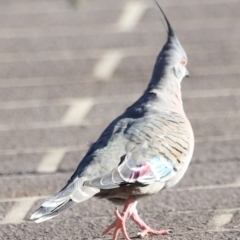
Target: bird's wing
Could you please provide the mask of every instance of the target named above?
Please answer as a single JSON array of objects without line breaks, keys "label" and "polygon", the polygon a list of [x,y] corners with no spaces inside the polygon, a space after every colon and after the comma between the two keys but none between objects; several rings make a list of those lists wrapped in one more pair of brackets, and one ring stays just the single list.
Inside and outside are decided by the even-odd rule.
[{"label": "bird's wing", "polygon": [[151,117],[146,117],[134,123],[124,131],[124,136],[128,141],[125,147],[126,149],[126,153],[123,157],[121,163],[109,173],[86,182],[86,185],[95,187],[101,189],[109,189],[116,188],[124,184],[129,184],[138,182],[146,185],[158,181],[166,182],[176,175],[177,173],[182,167],[190,151],[191,140],[191,128],[186,119],[178,114],[168,112],[161,116]]}]

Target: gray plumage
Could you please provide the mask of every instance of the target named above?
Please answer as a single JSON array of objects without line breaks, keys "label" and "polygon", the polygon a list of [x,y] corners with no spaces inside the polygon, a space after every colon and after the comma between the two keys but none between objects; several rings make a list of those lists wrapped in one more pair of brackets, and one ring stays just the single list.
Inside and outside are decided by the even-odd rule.
[{"label": "gray plumage", "polygon": [[194,139],[192,129],[189,122],[184,113],[181,96],[181,81],[188,73],[186,68],[187,58],[186,54],[164,13],[162,12],[167,24],[168,30],[168,38],[166,43],[157,57],[152,76],[149,84],[142,96],[121,115],[112,122],[103,132],[99,138],[90,148],[67,184],[61,191],[45,202],[42,205],[36,212],[32,214],[31,219],[37,222],[41,222],[56,216],[65,209],[75,204],[86,200],[94,196],[102,198],[106,198],[114,202],[122,202],[130,196],[137,198],[156,193],[161,190],[175,185],[181,179],[187,168],[192,156],[194,144]]}]

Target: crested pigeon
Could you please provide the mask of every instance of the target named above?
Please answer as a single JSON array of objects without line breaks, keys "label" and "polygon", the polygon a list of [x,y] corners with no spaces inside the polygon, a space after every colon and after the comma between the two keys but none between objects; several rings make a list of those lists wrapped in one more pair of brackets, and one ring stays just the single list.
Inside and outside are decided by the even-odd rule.
[{"label": "crested pigeon", "polygon": [[125,204],[122,213],[115,211],[116,220],[104,231],[104,235],[114,228],[113,240],[117,240],[120,230],[126,240],[130,240],[126,230],[125,224],[128,217],[136,223],[142,230],[139,236],[152,235],[162,235],[169,234],[170,230],[153,230],[139,217],[136,206],[140,198],[157,193],[162,190],[176,185],[183,176],[187,169],[192,157],[194,145],[193,131],[184,111],[181,95],[181,80],[189,74],[186,67],[187,61],[187,56],[162,9],[157,3],[159,8],[163,15],[167,25],[168,39],[157,57],[151,80],[142,96],[121,115],[111,122],[98,139],[89,149],[65,187],[51,198],[45,201],[38,210],[31,215],[31,219],[37,222],[42,222],[56,216],[64,210],[77,203],[82,202],[92,197],[105,198],[115,203]]}]

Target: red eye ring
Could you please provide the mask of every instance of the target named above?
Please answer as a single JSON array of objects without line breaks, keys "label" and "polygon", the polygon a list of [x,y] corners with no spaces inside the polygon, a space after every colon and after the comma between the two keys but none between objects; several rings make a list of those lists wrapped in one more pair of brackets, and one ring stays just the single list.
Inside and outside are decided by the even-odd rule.
[{"label": "red eye ring", "polygon": [[184,66],[186,65],[186,59],[184,58],[183,57],[180,63]]}]

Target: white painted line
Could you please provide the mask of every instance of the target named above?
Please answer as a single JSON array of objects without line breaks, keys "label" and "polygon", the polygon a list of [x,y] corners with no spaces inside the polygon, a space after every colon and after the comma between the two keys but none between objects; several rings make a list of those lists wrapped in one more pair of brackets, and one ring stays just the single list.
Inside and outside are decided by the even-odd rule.
[{"label": "white painted line", "polygon": [[127,2],[127,3],[118,21],[118,27],[120,31],[129,31],[133,29],[137,24],[139,22],[145,11],[148,6],[142,2],[138,1],[130,1],[132,2]]},{"label": "white painted line", "polygon": [[227,224],[231,221],[234,215],[233,213],[225,213],[223,214],[219,214],[214,216],[208,224],[208,226],[212,229],[218,229]]},{"label": "white painted line", "polygon": [[76,126],[81,124],[84,118],[88,113],[91,109],[94,104],[94,100],[91,98],[84,98],[82,99],[58,99],[47,101],[37,100],[31,101],[10,102],[0,103],[0,109],[10,109],[27,108],[31,108],[47,106],[55,106],[70,105],[69,109],[60,121],[46,122],[35,122],[25,125],[27,124],[20,123],[16,125],[12,124],[6,125],[0,125],[0,131],[8,131],[14,129],[37,129],[66,127],[67,126]]},{"label": "white painted line", "polygon": [[42,173],[52,173],[57,171],[58,167],[65,155],[65,149],[56,149],[56,150],[46,153],[46,154],[41,161],[38,166],[36,170],[37,172]]},{"label": "white painted line", "polygon": [[65,115],[63,117],[61,121],[61,123],[65,126],[73,125],[77,125],[81,124],[81,123],[86,115],[87,115],[93,106],[94,104],[94,100],[91,98],[87,98],[83,99],[79,99],[74,102],[73,101],[69,109]]},{"label": "white painted line", "polygon": [[237,178],[235,182],[232,183],[236,185],[238,185],[236,186],[240,185],[240,178]]},{"label": "white painted line", "polygon": [[123,57],[123,55],[122,51],[118,50],[110,50],[108,51],[107,51],[96,65],[93,72],[93,76],[98,79],[101,80],[108,80],[113,74]]},{"label": "white painted line", "polygon": [[9,223],[14,224],[21,223],[24,219],[26,215],[31,208],[34,203],[35,203],[36,199],[26,199],[25,201],[21,201],[15,202],[13,206],[9,212],[7,214],[1,223],[2,224],[7,224]]}]

